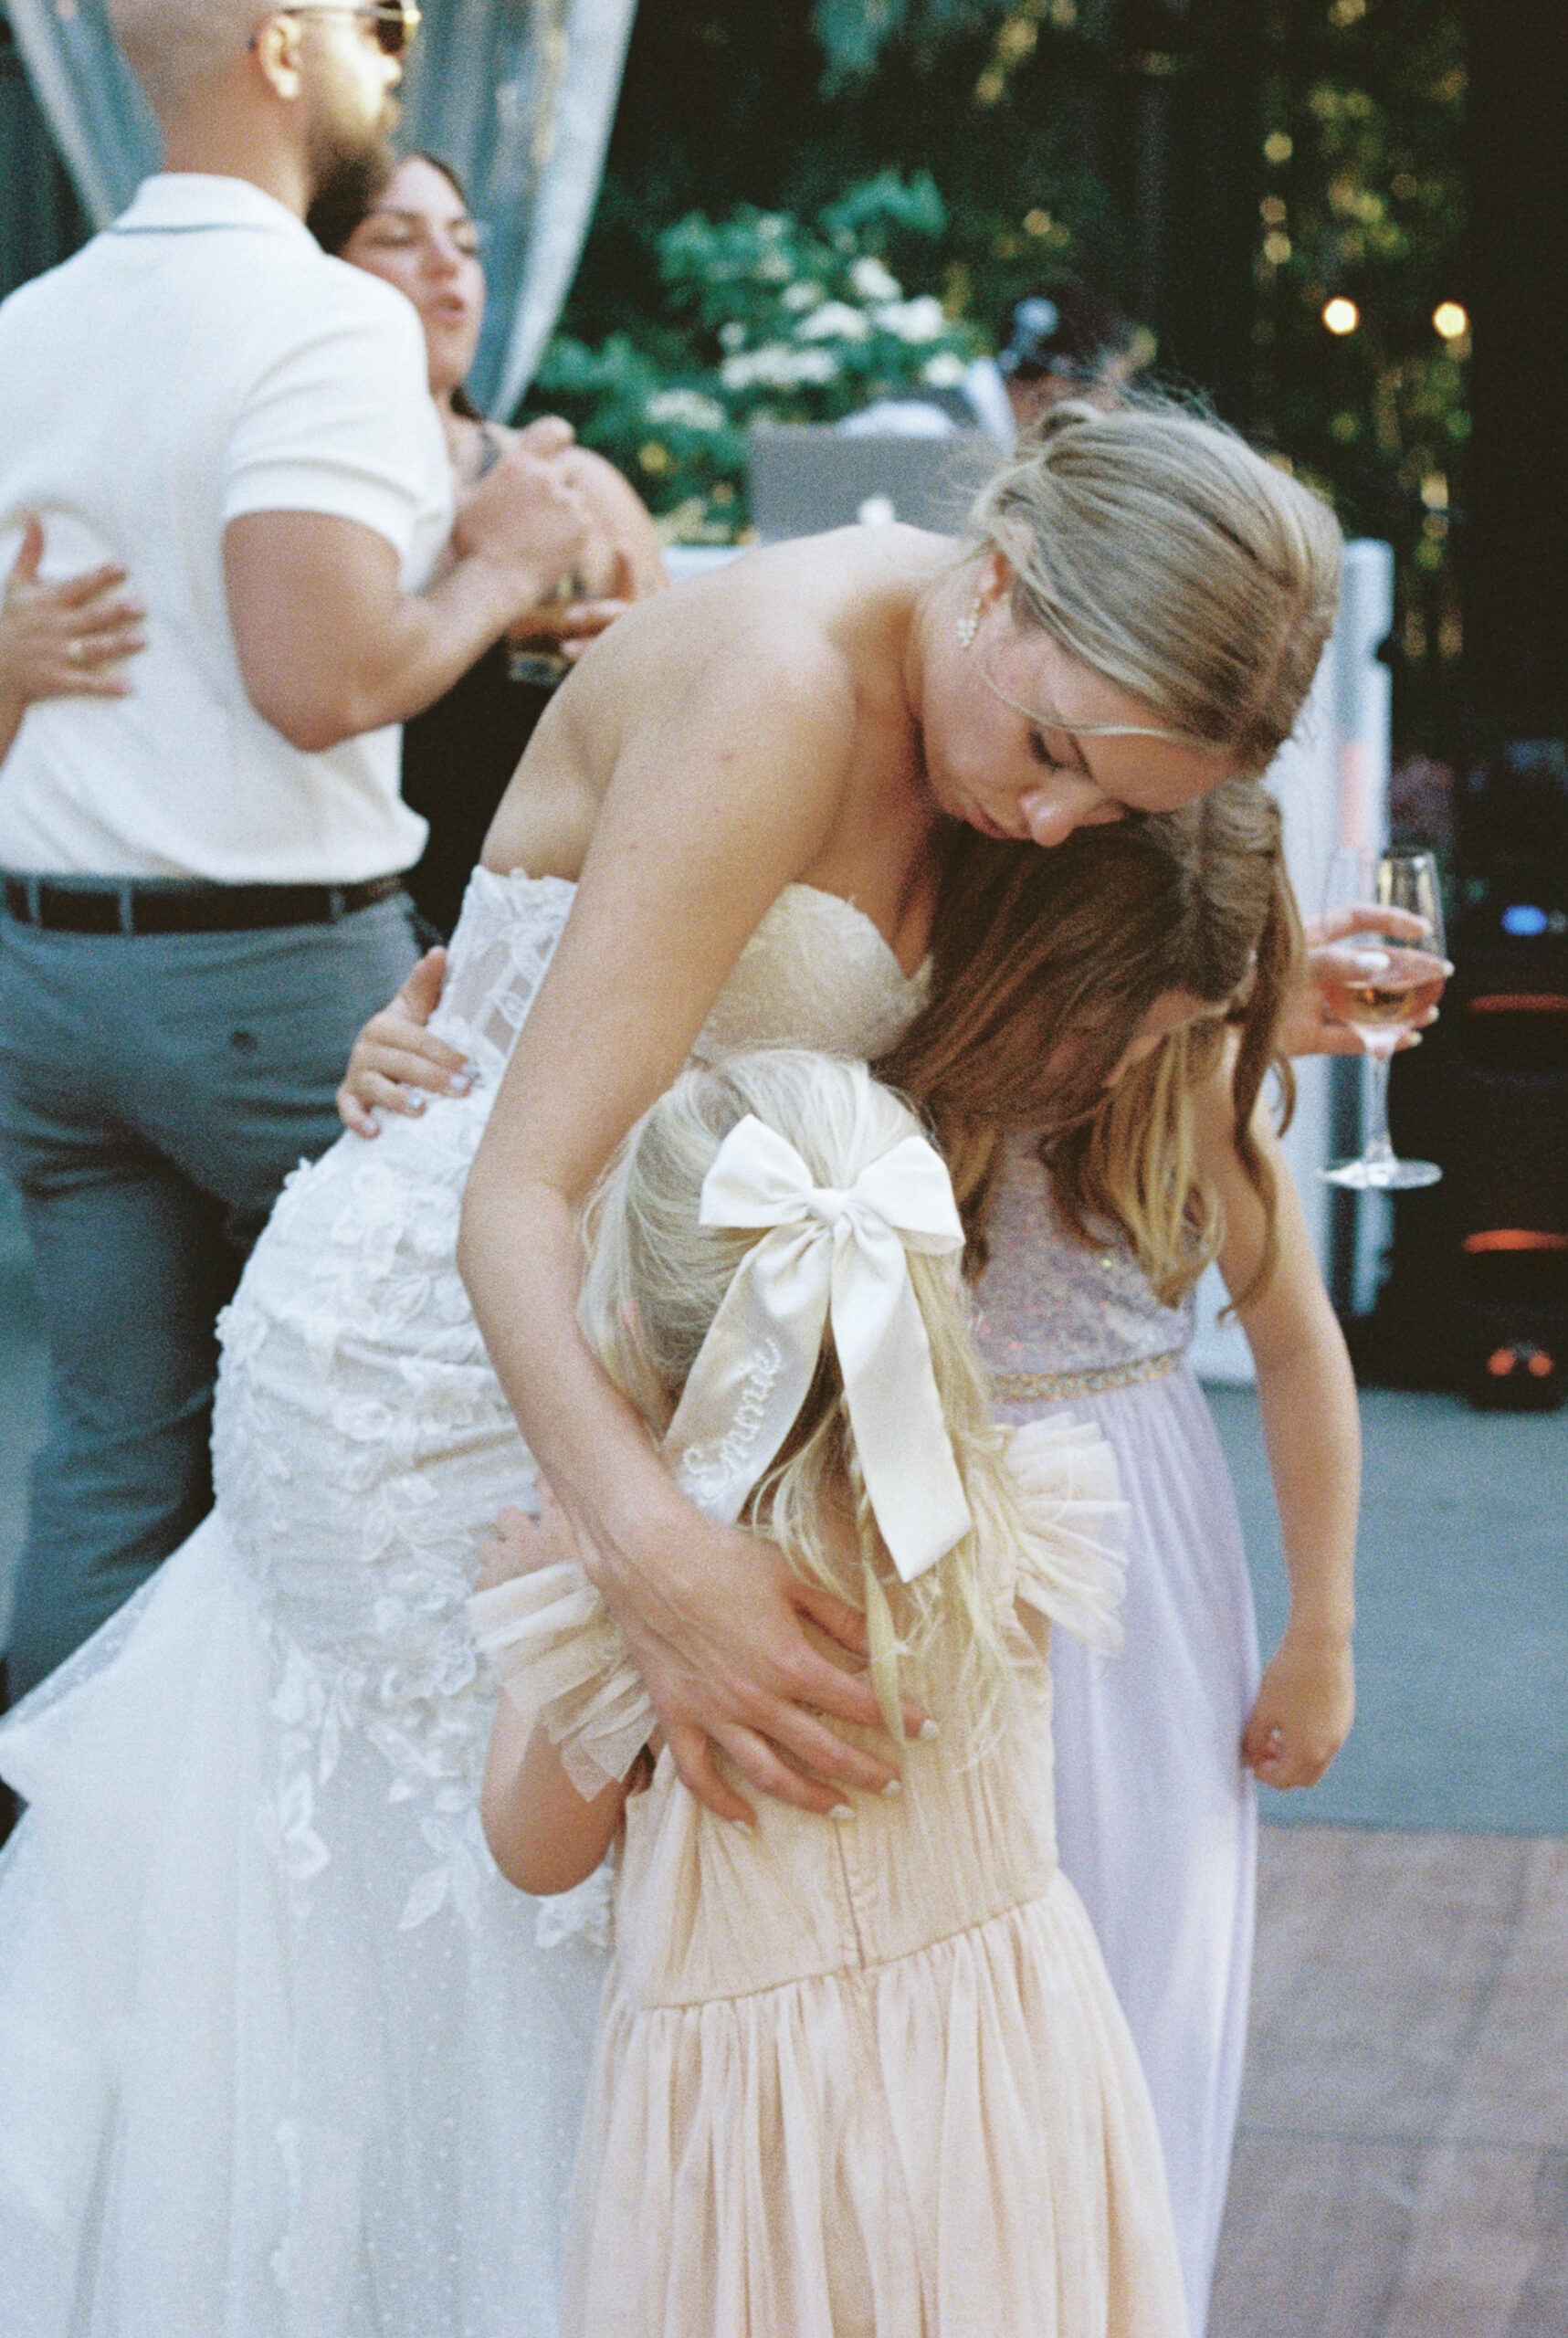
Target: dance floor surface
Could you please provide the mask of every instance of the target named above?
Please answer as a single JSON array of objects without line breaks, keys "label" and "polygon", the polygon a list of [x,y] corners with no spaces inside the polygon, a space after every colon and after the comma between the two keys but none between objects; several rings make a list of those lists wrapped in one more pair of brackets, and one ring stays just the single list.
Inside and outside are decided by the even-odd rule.
[{"label": "dance floor surface", "polygon": [[[1568,2338],[1568,1415],[1479,1414],[1455,1397],[1363,1391],[1366,1463],[1359,1587],[1357,1726],[1321,1786],[1291,1796],[1266,1793],[1253,2012],[1242,2111],[1208,2338]],[[1284,1620],[1283,1573],[1252,1391],[1209,1390],[1237,1488],[1266,1647]]]},{"label": "dance floor surface", "polygon": [[1565,2338],[1568,2312],[1568,1841],[1546,1838],[1312,1826],[1264,1828],[1252,2022],[1242,2107],[1208,2338]]}]

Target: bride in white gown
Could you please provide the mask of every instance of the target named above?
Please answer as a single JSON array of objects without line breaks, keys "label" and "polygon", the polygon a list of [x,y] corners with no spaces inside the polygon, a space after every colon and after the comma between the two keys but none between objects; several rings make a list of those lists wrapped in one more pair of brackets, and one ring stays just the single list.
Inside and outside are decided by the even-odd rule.
[{"label": "bride in white gown", "polygon": [[[489,1366],[452,1258],[464,1181],[501,1068],[571,905],[569,884],[478,872],[468,894],[437,1028],[480,1072],[468,1096],[390,1125],[374,1148],[351,1136],[289,1182],[226,1318],[214,1444],[216,1509],[126,1609],[23,1707],[5,1730],[5,1771],[30,1804],[0,1892],[0,2330],[105,2338],[542,2333],[553,2327],[556,2234],[603,1972],[605,1887],[534,1906],[500,1881],[481,1839],[477,1799],[491,1713],[463,1614],[479,1535],[502,1503],[527,1498],[531,1465]],[[882,1053],[925,996],[866,918],[837,897],[790,886],[747,944],[695,1050],[701,1058],[783,1038],[863,1057]],[[96,2235],[88,2318],[73,2319],[81,2235]]]},{"label": "bride in white gown", "polygon": [[[467,1174],[583,868],[569,948],[549,983],[554,1046],[587,997],[599,1036],[533,1102],[563,1123],[597,1083],[600,1158],[684,1057],[779,1042],[878,1055],[916,1013],[945,820],[1041,845],[1131,809],[1166,810],[1268,759],[1304,694],[1332,605],[1335,532],[1321,506],[1234,440],[1185,418],[1062,411],[1049,439],[1006,476],[1026,496],[1050,489],[1058,553],[1073,525],[1111,532],[1086,644],[1127,640],[1142,695],[1085,661],[1065,605],[1044,630],[1015,499],[992,510],[976,550],[896,527],[780,547],[624,617],[558,699],[493,833],[458,929],[441,1032],[479,1070],[471,1090],[338,1148],[289,1183],[227,1314],[215,1434],[216,1510],[130,1606],[0,1726],[0,1770],[31,1806],[0,1866],[0,2332],[27,2338],[548,2338],[555,2326],[556,2234],[602,1965],[604,1903],[595,1888],[535,1908],[500,1883],[480,1840],[476,1799],[489,1710],[461,1613],[480,1528],[527,1490],[531,1466],[454,1263]],[[1168,613],[1213,590],[1218,557],[1247,606],[1220,688]],[[870,1689],[818,1656],[794,1675],[811,1705],[875,1725]],[[789,1776],[793,1797],[821,1806],[889,1769],[811,1722],[833,1750],[820,1783]],[[741,1634],[776,1623],[752,1544]],[[1152,554],[1145,540],[1154,497],[1173,518]],[[525,1290],[501,1269],[489,1310]]]}]

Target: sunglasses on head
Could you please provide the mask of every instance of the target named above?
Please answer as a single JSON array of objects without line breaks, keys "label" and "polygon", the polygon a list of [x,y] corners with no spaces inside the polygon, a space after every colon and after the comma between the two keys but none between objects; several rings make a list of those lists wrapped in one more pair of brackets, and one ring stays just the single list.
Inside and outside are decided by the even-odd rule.
[{"label": "sunglasses on head", "polygon": [[[422,19],[420,8],[410,0],[377,0],[375,5],[307,5],[276,11],[277,16],[354,17],[371,30],[383,54],[399,59],[407,54]],[[250,46],[254,47],[257,36],[252,35]]]}]

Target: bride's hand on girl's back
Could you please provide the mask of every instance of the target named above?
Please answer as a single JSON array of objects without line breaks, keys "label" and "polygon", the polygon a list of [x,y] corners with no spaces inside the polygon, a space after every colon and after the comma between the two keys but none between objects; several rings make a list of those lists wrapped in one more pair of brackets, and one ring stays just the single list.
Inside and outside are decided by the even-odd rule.
[{"label": "bride's hand on girl's back", "polygon": [[[611,1606],[658,1712],[677,1769],[687,1786],[718,1815],[745,1826],[755,1815],[725,1772],[731,1771],[754,1790],[826,1816],[853,1817],[846,1791],[886,1793],[897,1777],[897,1764],[847,1741],[833,1721],[881,1732],[883,1724],[865,1664],[869,1655],[864,1618],[857,1609],[797,1574],[773,1547],[744,1529],[723,1527],[688,1510],[683,1549],[656,1569],[577,1538],[591,1577]],[[906,1698],[902,1714],[908,1738],[931,1732],[924,1709]],[[803,1626],[813,1625],[855,1661],[850,1669],[813,1645]]]},{"label": "bride's hand on girl's back", "polygon": [[437,947],[424,953],[394,999],[365,1024],[356,1037],[335,1101],[345,1129],[367,1140],[378,1135],[377,1110],[414,1116],[423,1111],[427,1094],[463,1094],[472,1081],[464,1058],[426,1027],[438,1005],[447,968],[447,951]]},{"label": "bride's hand on girl's back", "polygon": [[[864,1620],[858,1611],[795,1574],[774,1552],[749,1533],[695,1522],[703,1543],[700,1599],[689,1608],[668,1585],[661,1599],[646,1571],[608,1567],[541,1479],[539,1518],[504,1508],[480,1548],[477,1592],[563,1562],[578,1561],[602,1591],[614,1580],[616,1619],[667,1726],[676,1764],[688,1785],[722,1817],[749,1825],[755,1815],[714,1760],[716,1748],[758,1789],[826,1815],[846,1810],[845,1786],[879,1793],[895,1775],[894,1765],[849,1743],[821,1715],[829,1701],[844,1708],[843,1717],[879,1729],[879,1715],[861,1669],[868,1654]],[[805,1617],[846,1653],[839,1663],[812,1648],[799,1628]],[[722,1573],[731,1556],[739,1560],[733,1595],[715,1596],[714,1565]],[[905,1703],[906,1728],[916,1736],[926,1718],[919,1706]]]}]

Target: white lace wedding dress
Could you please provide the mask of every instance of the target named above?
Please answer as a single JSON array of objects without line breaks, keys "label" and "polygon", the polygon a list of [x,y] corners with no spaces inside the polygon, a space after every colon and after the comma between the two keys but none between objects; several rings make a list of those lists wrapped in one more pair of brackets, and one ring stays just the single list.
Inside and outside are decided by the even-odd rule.
[{"label": "white lace wedding dress", "polygon": [[[559,2227],[604,1965],[606,1889],[598,1878],[563,1901],[530,1902],[501,1881],[484,1847],[476,1806],[490,1708],[464,1616],[477,1537],[501,1502],[526,1494],[531,1468],[484,1352],[453,1258],[462,1186],[502,1068],[571,904],[565,883],[478,874],[464,908],[437,1027],[479,1067],[474,1091],[388,1123],[374,1144],[349,1138],[290,1180],[224,1321],[212,1516],[119,1616],[0,1726],[0,1771],[31,1805],[0,1863],[0,2331],[7,2338],[549,2338],[555,2328]],[[782,1042],[872,1056],[892,1042],[924,997],[866,917],[836,896],[790,886],[756,931],[700,1037],[700,1055]]]}]

